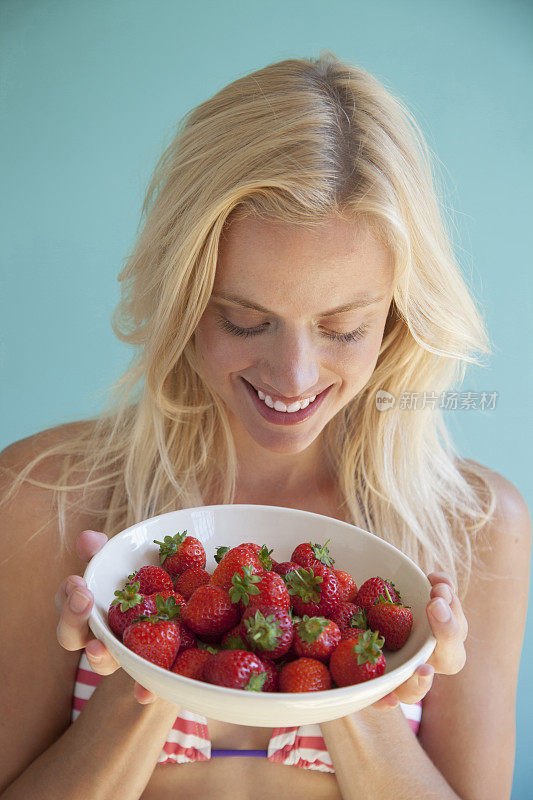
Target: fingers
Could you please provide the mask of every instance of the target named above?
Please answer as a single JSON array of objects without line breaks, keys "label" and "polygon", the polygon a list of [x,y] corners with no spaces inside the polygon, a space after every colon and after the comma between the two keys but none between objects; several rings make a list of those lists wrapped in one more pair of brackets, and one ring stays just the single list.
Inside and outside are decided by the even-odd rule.
[{"label": "fingers", "polygon": [[76,550],[78,555],[82,560],[88,562],[97,553],[101,550],[108,540],[108,537],[103,533],[91,530],[85,530],[77,537],[76,544]]},{"label": "fingers", "polygon": [[422,700],[432,687],[435,670],[433,666],[427,663],[417,668],[417,669],[409,679],[402,684],[395,690],[400,702],[407,704],[412,704],[417,703]]},{"label": "fingers", "polygon": [[85,651],[91,667],[94,671],[101,675],[109,675],[119,669],[120,665],[107,649],[101,641],[96,639],[91,639],[85,647]]},{"label": "fingers", "polygon": [[57,638],[61,646],[68,650],[75,650],[82,649],[91,638],[87,622],[91,612],[94,600],[92,593],[88,590],[83,579],[78,576],[69,576],[61,584],[55,597],[55,605],[60,616],[57,628]]},{"label": "fingers", "polygon": [[156,695],[144,687],[139,684],[140,683],[135,682],[134,689],[134,695],[138,702],[142,704],[148,704],[154,702],[156,698]]},{"label": "fingers", "polygon": [[372,707],[382,711],[388,711],[398,706],[400,702],[407,704],[415,704],[422,700],[432,687],[435,670],[432,666],[427,663],[420,666],[410,678],[402,684],[396,688],[394,692],[390,693],[372,705]]},{"label": "fingers", "polygon": [[434,667],[436,672],[443,674],[455,674],[462,669],[466,661],[466,655],[464,644],[468,631],[468,625],[450,577],[445,573],[429,573],[428,578],[432,584],[429,601],[426,611],[433,633],[438,642],[428,662]]}]

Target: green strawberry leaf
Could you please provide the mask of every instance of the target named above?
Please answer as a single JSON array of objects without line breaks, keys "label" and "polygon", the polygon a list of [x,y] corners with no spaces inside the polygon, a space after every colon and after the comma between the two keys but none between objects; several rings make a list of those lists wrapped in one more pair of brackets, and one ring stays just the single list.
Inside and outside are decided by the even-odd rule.
[{"label": "green strawberry leaf", "polygon": [[243,689],[250,691],[262,691],[264,684],[267,680],[268,676],[267,672],[258,673],[252,673],[247,684]]},{"label": "green strawberry leaf", "polygon": [[218,565],[222,560],[223,558],[231,548],[228,546],[218,546],[214,558]]},{"label": "green strawberry leaf", "polygon": [[181,533],[177,533],[173,536],[166,535],[163,542],[154,539],[154,543],[160,545],[159,553],[161,565],[165,562],[166,558],[175,555],[178,551],[179,547],[183,542],[187,534],[187,529]]}]

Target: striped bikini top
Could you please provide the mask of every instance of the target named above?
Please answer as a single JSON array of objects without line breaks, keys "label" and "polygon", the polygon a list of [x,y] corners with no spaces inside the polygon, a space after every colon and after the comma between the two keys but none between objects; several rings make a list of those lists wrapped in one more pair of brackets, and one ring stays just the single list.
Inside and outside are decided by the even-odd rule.
[{"label": "striped bikini top", "polygon": [[[158,759],[158,764],[185,763],[210,760],[212,757],[238,755],[243,756],[262,756],[273,762],[331,773],[335,772],[331,759],[321,733],[320,724],[314,724],[292,727],[280,727],[274,729],[267,750],[212,750],[206,717],[181,708],[180,713],[168,735]],[[75,721],[103,676],[93,671],[83,650],[80,658],[72,700],[71,723]],[[422,702],[414,704],[400,703],[400,707],[414,733],[418,733],[422,712]]]}]

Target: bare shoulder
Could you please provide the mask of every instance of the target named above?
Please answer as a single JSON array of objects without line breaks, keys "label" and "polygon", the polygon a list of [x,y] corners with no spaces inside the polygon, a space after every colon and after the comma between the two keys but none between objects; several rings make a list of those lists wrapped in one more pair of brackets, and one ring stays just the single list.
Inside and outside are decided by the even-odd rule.
[{"label": "bare shoulder", "polygon": [[[37,457],[67,442],[79,432],[85,423],[69,423],[14,442],[0,453],[0,535],[1,539],[0,580],[3,591],[3,613],[0,617],[0,637],[5,668],[0,686],[0,704],[4,714],[0,753],[0,792],[34,759],[59,737],[69,722],[71,697],[80,652],[69,652],[60,647],[56,639],[57,615],[53,598],[61,581],[71,573],[83,574],[85,565],[73,549],[60,546],[59,531],[52,490],[26,483],[5,503],[14,479]],[[31,474],[32,479],[44,484],[54,484],[59,478],[63,456],[58,452],[39,461]],[[73,542],[77,533],[93,526],[90,514],[78,513],[67,518],[68,538]]]},{"label": "bare shoulder", "polygon": [[[501,474],[472,460],[468,460],[484,477],[494,492],[495,500],[495,508],[492,520],[486,525],[479,538],[481,548],[493,553],[493,562],[496,555],[506,561],[506,552],[511,559],[516,557],[514,550],[520,552],[529,550],[531,543],[531,518],[527,502],[517,487]],[[513,548],[508,548],[509,544],[513,544]]]},{"label": "bare shoulder", "polygon": [[433,686],[424,700],[419,742],[458,795],[465,798],[483,797],[487,800],[502,800],[510,797],[515,753],[515,713],[518,673],[526,623],[531,545],[531,519],[526,501],[516,486],[502,475],[475,462],[469,462],[481,472],[495,494],[494,516],[474,538],[473,547],[476,562],[462,606],[468,625],[468,634],[465,642],[466,664],[457,675],[436,675]]},{"label": "bare shoulder", "polygon": [[[4,525],[3,538],[3,550],[12,542],[17,529],[16,520],[31,528],[39,522],[43,524],[46,517],[54,518],[54,493],[51,487],[58,482],[68,451],[68,445],[76,438],[91,431],[94,424],[91,420],[68,423],[45,430],[16,441],[9,445],[0,452],[0,513],[5,523],[9,519],[9,525]],[[29,479],[17,483],[17,477],[26,477]]]}]

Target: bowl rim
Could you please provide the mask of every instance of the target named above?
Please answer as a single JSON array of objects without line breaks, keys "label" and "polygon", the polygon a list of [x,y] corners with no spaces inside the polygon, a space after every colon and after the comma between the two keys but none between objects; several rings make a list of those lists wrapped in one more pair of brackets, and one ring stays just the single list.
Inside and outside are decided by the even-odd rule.
[{"label": "bowl rim", "polygon": [[[133,524],[112,536],[100,551],[93,556],[89,562],[83,576],[87,583],[92,579],[100,563],[104,558],[104,550],[118,537],[122,537],[143,525],[153,525],[157,521],[180,512],[188,512],[208,510],[236,509],[282,511],[325,519],[338,525],[357,530],[399,554],[401,558],[410,563],[431,588],[431,585],[426,575],[415,562],[392,544],[370,532],[342,520],[313,512],[281,506],[250,504],[216,504],[178,509],[148,518]],[[220,690],[231,698],[236,695],[242,698],[242,690],[210,683],[178,674],[150,662],[125,646],[114,634],[100,612],[94,604],[87,622],[97,638],[109,639],[141,668],[154,668],[163,677],[173,676],[178,679],[193,683],[195,687],[202,687],[209,693],[215,692],[220,698]],[[410,676],[416,667],[426,662],[436,647],[437,639],[431,633],[414,655],[405,662],[390,671],[368,681],[320,691],[321,698],[334,691],[336,698],[342,698],[343,693],[351,697],[358,687],[369,689],[370,685],[377,690],[384,684],[390,682],[391,675],[402,676]],[[264,699],[255,702],[267,702],[278,696],[295,700],[316,697],[317,692],[249,692],[253,696]]]}]

